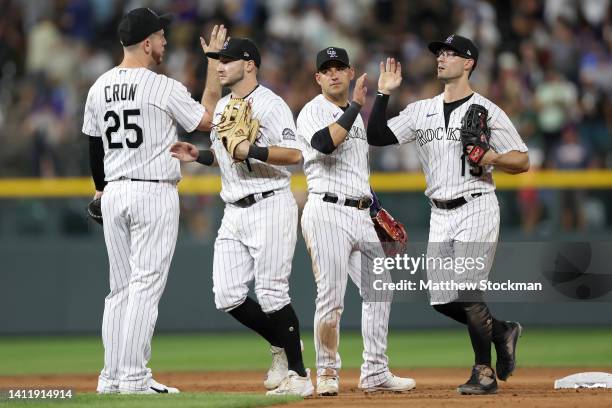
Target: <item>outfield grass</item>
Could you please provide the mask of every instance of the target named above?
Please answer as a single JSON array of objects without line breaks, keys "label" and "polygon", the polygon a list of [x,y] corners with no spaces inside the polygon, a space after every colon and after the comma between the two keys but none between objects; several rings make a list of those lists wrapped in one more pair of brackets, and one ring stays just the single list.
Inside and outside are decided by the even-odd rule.
[{"label": "outfield grass", "polygon": [[[224,333],[220,334],[163,334],[155,336],[153,343],[153,356],[149,366],[155,371],[264,370],[269,366],[270,359],[267,344],[252,333]],[[0,338],[0,375],[95,373],[101,369],[103,352],[101,341],[98,337],[14,337]],[[612,366],[612,329],[526,329],[518,347],[520,367],[597,366]],[[392,368],[440,367],[463,367],[471,365],[472,355],[467,333],[460,330],[432,330],[428,331],[395,331],[390,334],[388,353]],[[356,368],[360,366],[362,347],[360,334],[356,332],[344,332],[341,336],[340,350],[344,368]],[[306,365],[312,367],[314,363],[314,353],[311,332],[302,335],[306,347],[304,354]]]},{"label": "outfield grass", "polygon": [[262,407],[288,403],[302,399],[298,397],[267,397],[261,394],[231,393],[182,393],[171,395],[167,394],[161,395],[108,395],[100,396],[96,394],[79,394],[71,399],[43,400],[10,400],[10,406],[43,408],[50,407],[54,408],[67,406],[72,407],[105,408],[109,407],[118,408],[133,408],[137,407],[158,408],[166,408],[170,406],[178,408],[211,408],[222,407],[229,408]]}]

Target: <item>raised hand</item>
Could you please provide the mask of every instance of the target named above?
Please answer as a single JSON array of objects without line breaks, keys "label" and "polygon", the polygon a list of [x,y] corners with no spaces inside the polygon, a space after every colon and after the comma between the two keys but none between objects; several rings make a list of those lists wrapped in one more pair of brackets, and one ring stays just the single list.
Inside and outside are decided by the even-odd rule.
[{"label": "raised hand", "polygon": [[355,86],[353,92],[353,101],[357,102],[362,106],[364,106],[366,101],[367,87],[366,88],[367,73],[363,73],[356,81]]},{"label": "raised hand", "polygon": [[185,142],[178,141],[173,144],[170,148],[170,155],[175,158],[181,161],[186,162],[192,162],[196,160],[199,156],[199,152],[197,148],[192,144]]},{"label": "raised hand", "polygon": [[380,62],[380,74],[378,82],[378,91],[386,94],[390,94],[396,89],[400,86],[402,80],[401,73],[401,65],[399,61],[396,62],[394,58],[387,58],[386,62]]},{"label": "raised hand", "polygon": [[222,25],[214,25],[210,38],[210,42],[207,44],[204,38],[200,36],[200,41],[204,53],[211,52],[219,52],[222,48],[226,40],[227,29]]}]

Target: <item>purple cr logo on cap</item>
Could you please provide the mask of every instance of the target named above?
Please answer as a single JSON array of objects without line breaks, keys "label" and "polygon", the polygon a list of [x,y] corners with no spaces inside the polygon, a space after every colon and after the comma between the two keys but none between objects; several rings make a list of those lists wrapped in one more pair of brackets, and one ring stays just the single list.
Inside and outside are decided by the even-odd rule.
[{"label": "purple cr logo on cap", "polygon": [[336,50],[333,48],[328,48],[327,53],[330,57],[331,58],[335,58],[337,55]]},{"label": "purple cr logo on cap", "polygon": [[452,43],[453,39],[454,39],[454,35],[450,35],[445,41],[445,43],[449,44]]}]

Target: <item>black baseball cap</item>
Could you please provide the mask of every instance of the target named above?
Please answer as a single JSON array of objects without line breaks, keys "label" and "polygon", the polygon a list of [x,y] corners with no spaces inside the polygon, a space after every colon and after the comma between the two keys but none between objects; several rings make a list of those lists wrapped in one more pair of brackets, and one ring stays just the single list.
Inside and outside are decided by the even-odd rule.
[{"label": "black baseball cap", "polygon": [[159,15],[149,8],[137,8],[128,12],[121,20],[118,27],[118,32],[121,43],[125,47],[136,44],[142,41],[152,34],[162,29],[166,30],[172,19],[170,14]]},{"label": "black baseball cap", "polygon": [[316,62],[317,72],[321,69],[323,65],[330,61],[336,61],[340,62],[350,68],[349,58],[346,50],[342,48],[336,47],[328,47],[318,52]]},{"label": "black baseball cap", "polygon": [[213,59],[218,59],[222,56],[237,60],[253,60],[256,66],[259,67],[261,62],[261,58],[257,47],[249,38],[231,38],[225,42],[222,49],[218,52],[207,52],[206,56]]},{"label": "black baseball cap", "polygon": [[454,51],[464,58],[473,59],[475,63],[477,62],[479,53],[478,49],[470,39],[462,36],[453,34],[449,36],[443,41],[438,41],[432,42],[428,45],[428,49],[436,56],[441,49],[449,49]]}]

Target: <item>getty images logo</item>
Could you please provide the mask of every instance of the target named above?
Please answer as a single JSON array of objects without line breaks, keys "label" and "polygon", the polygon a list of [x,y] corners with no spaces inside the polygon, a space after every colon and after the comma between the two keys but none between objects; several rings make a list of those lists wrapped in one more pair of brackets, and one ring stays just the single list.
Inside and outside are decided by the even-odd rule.
[{"label": "getty images logo", "polygon": [[566,242],[553,244],[548,252],[548,259],[543,272],[544,277],[548,280],[555,290],[570,298],[581,300],[590,300],[600,298],[612,291],[612,275],[609,271],[609,264],[606,256],[610,250],[610,243]]}]

